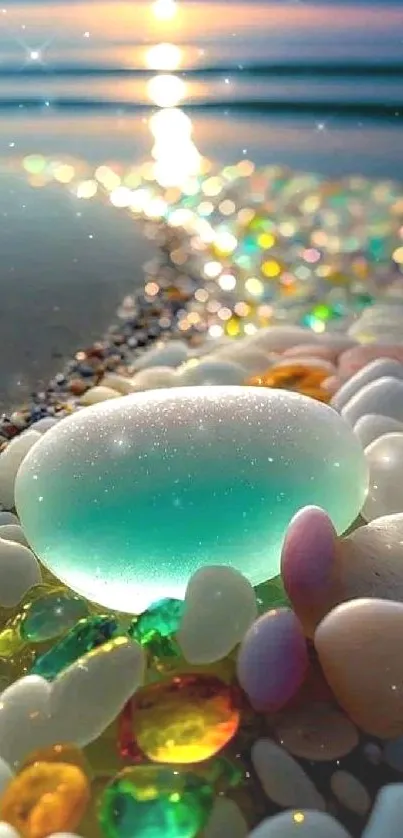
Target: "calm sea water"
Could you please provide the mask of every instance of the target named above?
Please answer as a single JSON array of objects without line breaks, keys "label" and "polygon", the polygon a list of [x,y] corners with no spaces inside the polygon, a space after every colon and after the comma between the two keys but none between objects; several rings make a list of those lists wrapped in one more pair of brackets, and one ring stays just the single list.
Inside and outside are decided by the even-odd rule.
[{"label": "calm sea water", "polygon": [[14,402],[84,339],[84,333],[98,334],[107,323],[118,300],[141,276],[141,267],[151,250],[129,217],[93,202],[84,205],[60,187],[34,191],[9,169],[8,159],[36,152],[54,155],[71,154],[96,162],[110,160],[138,162],[150,156],[152,143],[148,117],[158,108],[180,106],[192,120],[193,141],[201,153],[223,164],[247,157],[258,164],[281,163],[334,176],[355,172],[377,177],[401,177],[403,172],[403,1],[353,2],[336,0],[261,2],[165,0],[122,2],[35,0],[0,0],[0,18],[0,334],[4,350],[0,357],[0,384],[4,403]]}]

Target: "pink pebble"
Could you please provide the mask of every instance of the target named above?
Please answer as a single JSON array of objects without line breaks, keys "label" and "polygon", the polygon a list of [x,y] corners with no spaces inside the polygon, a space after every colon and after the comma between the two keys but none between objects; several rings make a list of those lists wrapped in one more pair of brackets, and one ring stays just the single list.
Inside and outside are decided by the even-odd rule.
[{"label": "pink pebble", "polygon": [[283,358],[289,357],[296,358],[314,357],[314,358],[327,360],[331,362],[335,362],[339,354],[339,351],[333,347],[319,346],[316,344],[302,344],[290,348],[284,351],[282,355]]},{"label": "pink pebble", "polygon": [[324,380],[321,385],[322,389],[325,389],[330,395],[335,395],[342,385],[342,380],[336,376],[331,376]]},{"label": "pink pebble", "polygon": [[298,616],[301,620],[305,631],[308,635],[312,634],[317,623],[317,614],[322,602],[326,604],[328,591],[333,588],[336,544],[336,533],[328,514],[319,507],[307,506],[299,511],[290,522],[284,542],[281,560],[282,579],[287,593]]},{"label": "pink pebble", "polygon": [[301,624],[293,612],[285,607],[269,611],[258,619],[247,632],[240,646],[237,663],[238,680],[255,710],[273,712],[281,708],[295,695],[302,684],[308,668],[308,652]]},{"label": "pink pebble", "polygon": [[399,344],[381,345],[372,344],[365,346],[357,346],[342,353],[339,360],[338,374],[343,381],[348,379],[366,365],[370,362],[379,358],[391,358],[403,363],[403,345]]}]

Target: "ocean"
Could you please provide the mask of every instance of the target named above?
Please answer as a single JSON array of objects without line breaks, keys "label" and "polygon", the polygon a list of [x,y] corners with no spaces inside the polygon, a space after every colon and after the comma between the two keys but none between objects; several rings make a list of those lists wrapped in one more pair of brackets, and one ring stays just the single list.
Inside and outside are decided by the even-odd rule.
[{"label": "ocean", "polygon": [[0,385],[2,405],[14,403],[57,367],[87,337],[96,337],[108,323],[120,298],[142,279],[142,264],[152,256],[152,247],[129,216],[96,202],[82,202],[59,186],[33,190],[18,170],[18,161],[26,155],[71,156],[99,165],[106,161],[135,165],[149,158],[154,143],[149,120],[154,111],[180,107],[187,116],[193,142],[200,153],[222,166],[246,158],[258,165],[279,164],[336,177],[355,173],[378,178],[402,178],[403,166],[403,1],[353,2],[336,0],[263,2],[196,2],[168,0],[121,2],[35,0],[1,0],[0,9],[0,329],[3,351],[0,358]]}]

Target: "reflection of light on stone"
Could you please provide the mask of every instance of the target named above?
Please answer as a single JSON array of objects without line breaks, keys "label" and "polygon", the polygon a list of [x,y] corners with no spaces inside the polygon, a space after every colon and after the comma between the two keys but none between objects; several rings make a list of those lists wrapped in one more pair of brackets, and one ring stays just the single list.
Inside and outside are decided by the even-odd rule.
[{"label": "reflection of light on stone", "polygon": [[146,53],[146,62],[148,67],[153,70],[162,71],[170,71],[175,70],[180,66],[182,50],[174,44],[162,43],[149,48]]},{"label": "reflection of light on stone", "polygon": [[153,12],[155,17],[159,20],[165,21],[173,19],[176,15],[178,10],[175,0],[155,0],[153,7]]},{"label": "reflection of light on stone", "polygon": [[175,76],[166,74],[156,76],[149,81],[147,87],[148,97],[158,106],[164,108],[171,108],[176,106],[185,96],[185,84],[181,79]]}]

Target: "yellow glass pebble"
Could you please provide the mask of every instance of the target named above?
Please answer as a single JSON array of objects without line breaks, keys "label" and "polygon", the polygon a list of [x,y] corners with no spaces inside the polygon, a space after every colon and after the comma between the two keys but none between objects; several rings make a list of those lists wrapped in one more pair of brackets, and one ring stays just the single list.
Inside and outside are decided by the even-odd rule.
[{"label": "yellow glass pebble", "polygon": [[23,763],[22,769],[40,763],[62,763],[75,766],[81,770],[87,776],[91,776],[91,769],[88,762],[80,748],[73,744],[55,744],[48,747],[37,750],[31,753]]},{"label": "yellow glass pebble", "polygon": [[90,789],[88,779],[79,767],[65,763],[36,762],[22,770],[9,784],[0,801],[0,819],[14,827],[23,838],[46,838],[53,833],[62,832],[73,832],[80,822],[90,799]]}]

